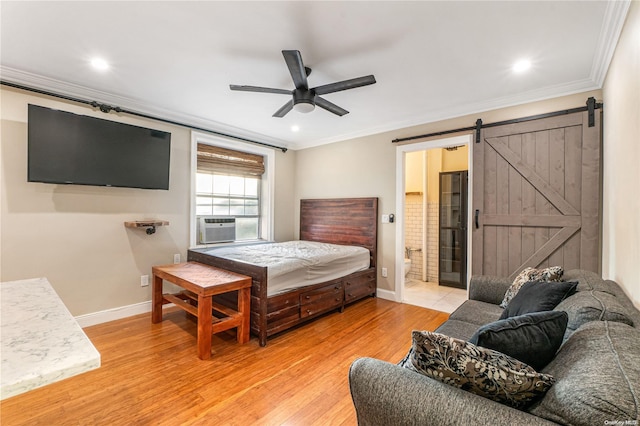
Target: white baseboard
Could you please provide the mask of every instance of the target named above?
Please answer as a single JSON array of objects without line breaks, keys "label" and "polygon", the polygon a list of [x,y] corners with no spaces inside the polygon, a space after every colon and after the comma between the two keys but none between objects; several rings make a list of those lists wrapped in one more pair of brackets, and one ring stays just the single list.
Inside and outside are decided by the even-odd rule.
[{"label": "white baseboard", "polygon": [[[79,325],[83,328],[136,315],[151,312],[151,301],[148,301],[120,307],[119,307],[97,312],[76,316],[75,318]],[[376,294],[379,298],[392,301],[396,301],[396,293],[393,291],[381,289],[377,289]],[[163,308],[167,308],[173,306],[173,304],[168,304],[163,306]]]},{"label": "white baseboard", "polygon": [[139,314],[151,312],[151,301],[147,301],[131,305],[119,307],[97,312],[76,316],[75,319],[82,328],[120,319]]},{"label": "white baseboard", "polygon": [[383,299],[392,301],[397,302],[396,297],[396,293],[393,291],[378,288],[376,292],[377,297]]},{"label": "white baseboard", "polygon": [[[79,325],[83,328],[140,314],[151,312],[151,301],[148,301],[140,303],[106,310],[93,313],[76,316],[75,318]],[[382,289],[377,289],[376,294],[379,298],[396,302],[396,293],[393,291]],[[633,301],[636,308],[640,310],[640,302]],[[168,308],[175,305],[171,304],[163,305],[163,308]]]}]

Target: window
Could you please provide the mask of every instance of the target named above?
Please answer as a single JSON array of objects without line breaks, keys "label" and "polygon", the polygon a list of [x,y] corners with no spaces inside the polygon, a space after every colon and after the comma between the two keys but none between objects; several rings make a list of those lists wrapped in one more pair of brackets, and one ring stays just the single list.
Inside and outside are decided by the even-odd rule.
[{"label": "window", "polygon": [[236,240],[247,240],[259,238],[260,211],[259,207],[260,203],[259,191],[260,177],[246,177],[198,171],[196,175],[196,216],[204,215],[221,217],[223,216],[236,217]]},{"label": "window", "polygon": [[192,210],[193,211],[191,227],[192,231],[191,245],[206,244],[198,238],[202,234],[199,228],[202,217],[235,218],[235,241],[263,239],[271,240],[272,182],[274,154],[272,150],[242,143],[213,138],[207,135],[194,133],[193,140],[194,155],[192,160],[194,171]]}]

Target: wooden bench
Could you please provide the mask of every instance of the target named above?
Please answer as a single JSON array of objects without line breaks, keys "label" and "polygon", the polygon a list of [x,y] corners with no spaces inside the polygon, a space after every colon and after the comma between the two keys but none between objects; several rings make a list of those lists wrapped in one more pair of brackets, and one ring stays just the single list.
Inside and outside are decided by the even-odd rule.
[{"label": "wooden bench", "polygon": [[[172,303],[197,317],[197,342],[199,359],[210,359],[212,334],[235,328],[237,329],[237,341],[242,344],[247,343],[250,337],[250,315],[251,277],[195,262],[188,262],[175,264],[152,267],[153,276],[152,303],[152,323],[158,323],[162,321],[162,305]],[[238,290],[238,306],[237,311],[213,302],[212,296]],[[175,294],[163,294],[163,279],[186,290]]]}]

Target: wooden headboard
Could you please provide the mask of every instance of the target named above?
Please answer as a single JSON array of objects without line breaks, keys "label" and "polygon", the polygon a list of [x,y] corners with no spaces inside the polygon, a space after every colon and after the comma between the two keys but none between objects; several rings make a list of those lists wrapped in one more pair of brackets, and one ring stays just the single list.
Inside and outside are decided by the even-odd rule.
[{"label": "wooden headboard", "polygon": [[304,240],[346,245],[362,246],[370,250],[371,256],[371,267],[375,267],[377,259],[377,232],[378,198],[341,198],[339,199],[301,199],[300,204],[300,239]]}]

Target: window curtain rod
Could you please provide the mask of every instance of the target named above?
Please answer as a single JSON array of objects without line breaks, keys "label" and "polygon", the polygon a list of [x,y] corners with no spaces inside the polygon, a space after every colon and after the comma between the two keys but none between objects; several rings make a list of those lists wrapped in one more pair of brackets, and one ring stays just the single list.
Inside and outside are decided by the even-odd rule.
[{"label": "window curtain rod", "polygon": [[597,103],[594,97],[587,98],[586,106],[563,110],[531,116],[491,123],[482,123],[481,119],[476,120],[476,125],[426,134],[395,139],[391,142],[396,143],[425,138],[439,136],[456,133],[476,131],[476,143],[479,143],[479,130],[482,128],[487,128],[524,122],[540,119],[586,111],[589,111],[589,127],[593,127],[595,123],[594,113],[595,109],[599,109],[603,107],[603,103]]},{"label": "window curtain rod", "polygon": [[195,130],[211,133],[216,135],[230,138],[272,148],[281,150],[283,153],[287,152],[287,148],[274,145],[224,133],[180,122],[162,118],[124,109],[95,101],[90,101],[47,91],[5,81],[0,79],[0,84],[11,87],[40,94],[54,97],[78,103],[88,105],[101,111],[108,114],[112,111],[161,122],[173,125],[189,128]]}]

